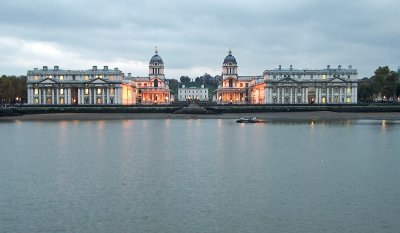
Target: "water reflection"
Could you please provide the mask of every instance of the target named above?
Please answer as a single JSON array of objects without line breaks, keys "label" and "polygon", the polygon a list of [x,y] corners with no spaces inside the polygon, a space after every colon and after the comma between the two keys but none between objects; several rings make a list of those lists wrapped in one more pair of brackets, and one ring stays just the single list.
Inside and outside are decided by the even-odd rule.
[{"label": "water reflection", "polygon": [[[0,199],[0,222],[5,232],[75,231],[80,232],[196,232],[200,231],[231,232],[281,232],[283,224],[287,232],[321,232],[325,229],[336,229],[341,232],[356,227],[361,232],[396,232],[400,224],[397,220],[400,188],[398,184],[400,157],[400,149],[394,140],[400,136],[400,121],[379,121],[351,120],[339,121],[267,122],[263,124],[236,124],[234,120],[184,120],[170,119],[161,120],[85,121],[24,122],[0,124],[1,147],[0,166],[0,187],[4,187]],[[17,138],[20,143],[15,148]]]}]

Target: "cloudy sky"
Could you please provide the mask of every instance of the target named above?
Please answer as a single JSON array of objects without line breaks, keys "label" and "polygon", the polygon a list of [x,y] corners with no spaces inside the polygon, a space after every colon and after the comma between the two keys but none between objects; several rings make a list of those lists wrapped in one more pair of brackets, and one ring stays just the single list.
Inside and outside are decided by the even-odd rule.
[{"label": "cloudy sky", "polygon": [[329,64],[333,66],[341,65],[345,67],[352,65],[359,70],[359,78],[370,76],[378,66],[388,65],[395,70],[400,64],[400,2],[396,0],[359,0],[353,1],[343,0],[329,1],[315,0],[279,1],[262,0],[230,1],[220,0],[184,1],[173,0],[169,1],[122,1],[97,0],[93,1],[75,0],[2,0],[0,7],[0,74],[15,75],[26,74],[27,70],[36,67],[59,65],[62,69],[89,69],[92,65],[118,67],[125,73],[141,76],[148,73],[148,63],[157,46],[166,66],[166,78],[178,78],[183,75],[194,77],[207,73],[214,75],[220,74],[222,62],[230,47],[238,62],[240,75],[261,75],[264,70],[276,68],[280,64],[285,67],[292,65],[296,68],[322,68]]}]

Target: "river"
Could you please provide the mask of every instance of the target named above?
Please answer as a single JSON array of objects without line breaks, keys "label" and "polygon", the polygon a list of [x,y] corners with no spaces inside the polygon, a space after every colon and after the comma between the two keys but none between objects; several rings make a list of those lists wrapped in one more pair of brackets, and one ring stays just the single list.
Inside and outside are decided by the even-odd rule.
[{"label": "river", "polygon": [[400,121],[356,120],[308,122],[271,122],[263,124],[238,124],[228,119],[153,119],[147,120],[71,121],[16,121],[0,122],[0,232],[397,232],[400,228]]}]

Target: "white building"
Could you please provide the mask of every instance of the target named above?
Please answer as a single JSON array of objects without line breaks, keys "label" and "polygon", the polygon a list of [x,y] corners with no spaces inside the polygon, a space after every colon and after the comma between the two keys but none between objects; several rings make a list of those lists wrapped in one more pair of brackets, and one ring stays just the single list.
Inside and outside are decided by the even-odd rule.
[{"label": "white building", "polygon": [[209,100],[208,93],[208,89],[203,86],[205,85],[201,85],[201,87],[186,87],[183,84],[181,88],[178,88],[178,101],[187,101],[192,100],[207,101]]},{"label": "white building", "polygon": [[326,69],[316,70],[302,70],[294,69],[291,65],[289,69],[282,69],[280,65],[278,69],[268,70],[264,71],[263,75],[266,84],[265,93],[265,103],[269,104],[344,104],[357,103],[357,70],[349,66],[348,69],[344,69],[339,65],[337,69],[331,69],[329,64]]},{"label": "white building", "polygon": [[135,87],[129,82],[123,82],[123,74],[117,67],[110,71],[106,65],[101,70],[94,66],[88,70],[63,70],[56,66],[49,70],[47,66],[43,66],[43,69],[34,68],[34,70],[29,70],[27,74],[27,92],[28,104],[41,105],[84,105],[107,104],[135,104]]}]

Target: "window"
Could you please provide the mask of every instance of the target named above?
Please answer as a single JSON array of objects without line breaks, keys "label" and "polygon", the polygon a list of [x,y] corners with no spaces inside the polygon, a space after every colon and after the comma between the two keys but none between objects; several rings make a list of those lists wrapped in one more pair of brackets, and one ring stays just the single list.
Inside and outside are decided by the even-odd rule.
[{"label": "window", "polygon": [[76,79],[75,75],[73,75],[72,78],[73,81],[77,80]]},{"label": "window", "polygon": [[34,80],[38,80],[39,77],[38,76],[34,76]]},{"label": "window", "polygon": [[325,80],[326,79],[326,75],[324,75],[326,74],[322,75],[322,79]]},{"label": "window", "polygon": [[84,80],[89,80],[89,76],[87,75],[85,75],[84,78]]},{"label": "window", "polygon": [[64,95],[64,89],[60,89],[60,95]]},{"label": "window", "polygon": [[97,93],[98,95],[102,94],[102,89],[100,88],[97,89]]},{"label": "window", "polygon": [[112,88],[110,90],[110,95],[114,95],[115,94],[115,90],[116,89]]},{"label": "window", "polygon": [[38,88],[35,88],[34,91],[34,95],[38,95]]},{"label": "window", "polygon": [[240,83],[240,87],[242,88],[243,87],[243,83]]},{"label": "window", "polygon": [[229,79],[229,87],[233,87],[233,80],[231,79]]},{"label": "window", "polygon": [[64,80],[64,76],[60,75],[62,76],[59,76],[59,80]]},{"label": "window", "polygon": [[89,89],[87,88],[85,88],[84,93],[85,95],[89,95]]},{"label": "window", "polygon": [[298,75],[298,79],[301,79],[301,75]]},{"label": "window", "polygon": [[52,94],[52,90],[50,89],[46,89],[46,95],[51,95]]}]

